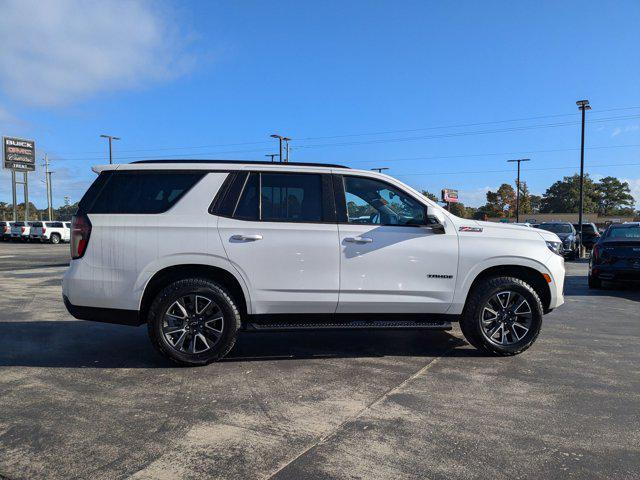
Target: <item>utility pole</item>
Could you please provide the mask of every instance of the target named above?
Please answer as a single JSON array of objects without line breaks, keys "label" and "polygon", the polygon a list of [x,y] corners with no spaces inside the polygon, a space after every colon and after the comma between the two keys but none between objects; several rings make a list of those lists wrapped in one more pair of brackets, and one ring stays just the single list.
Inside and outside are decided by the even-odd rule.
[{"label": "utility pole", "polygon": [[279,155],[277,154],[267,154],[264,156],[269,157],[270,157],[270,160],[273,164],[274,160],[274,157],[276,157]]},{"label": "utility pole", "polygon": [[49,171],[49,165],[48,156],[45,152],[44,159],[45,163],[43,165],[45,168],[45,178],[47,199],[48,211],[48,217],[49,221],[53,221],[52,214],[52,191],[51,174],[54,172]]},{"label": "utility pole", "polygon": [[377,171],[378,173],[382,173],[382,171],[389,170],[389,167],[380,167],[378,168],[371,168],[372,171]]},{"label": "utility pole", "polygon": [[[273,134],[269,136],[272,138],[275,138],[279,140],[279,156],[280,162],[288,162],[289,160],[289,146],[288,142],[292,139],[277,134]],[[283,141],[286,142],[286,146],[287,154],[286,161],[283,157]]]},{"label": "utility pole", "polygon": [[108,135],[101,134],[100,137],[102,138],[106,138],[108,139],[109,151],[109,163],[112,164],[112,141],[115,140],[120,140],[121,138],[119,137]]},{"label": "utility pole", "polygon": [[530,159],[512,159],[514,160],[509,160],[506,162],[517,162],[517,178],[516,201],[516,223],[519,223],[519,209],[520,187],[520,163],[530,161]]},{"label": "utility pole", "polygon": [[582,237],[583,231],[583,204],[584,196],[583,192],[584,176],[584,154],[585,132],[585,114],[586,110],[592,110],[587,99],[576,101],[576,104],[581,112],[581,145],[580,164],[579,203],[579,217],[578,221],[579,225],[579,248],[580,256],[583,257],[583,241]]}]

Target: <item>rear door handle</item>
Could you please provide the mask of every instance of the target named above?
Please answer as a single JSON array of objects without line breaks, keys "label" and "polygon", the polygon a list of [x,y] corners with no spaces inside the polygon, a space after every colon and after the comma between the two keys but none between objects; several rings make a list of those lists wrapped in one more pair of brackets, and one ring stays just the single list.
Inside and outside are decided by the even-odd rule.
[{"label": "rear door handle", "polygon": [[247,235],[237,234],[239,235],[234,235],[230,238],[233,240],[240,241],[255,241],[262,240],[263,236],[259,234]]},{"label": "rear door handle", "polygon": [[344,240],[345,242],[356,243],[372,243],[373,239],[365,237],[361,237],[359,236],[357,237],[345,237]]}]

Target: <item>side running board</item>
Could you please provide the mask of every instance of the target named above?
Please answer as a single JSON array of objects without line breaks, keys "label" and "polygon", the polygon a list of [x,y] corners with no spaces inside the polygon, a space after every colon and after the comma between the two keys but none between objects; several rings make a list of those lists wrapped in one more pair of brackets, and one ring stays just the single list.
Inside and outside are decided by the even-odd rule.
[{"label": "side running board", "polygon": [[393,320],[356,320],[344,321],[329,320],[325,321],[279,321],[257,322],[246,322],[246,331],[281,331],[304,330],[336,330],[345,329],[349,330],[358,329],[403,329],[452,330],[451,322],[447,321]]}]

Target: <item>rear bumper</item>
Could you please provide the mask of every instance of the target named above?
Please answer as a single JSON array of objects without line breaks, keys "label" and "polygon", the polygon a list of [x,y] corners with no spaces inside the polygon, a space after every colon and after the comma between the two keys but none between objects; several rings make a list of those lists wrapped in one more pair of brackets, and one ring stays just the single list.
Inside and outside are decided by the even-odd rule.
[{"label": "rear bumper", "polygon": [[591,268],[590,274],[592,278],[607,281],[621,282],[640,283],[640,268],[615,268],[597,265]]},{"label": "rear bumper", "polygon": [[140,320],[138,311],[134,310],[113,309],[107,308],[79,306],[73,305],[69,300],[66,295],[63,295],[64,304],[70,314],[75,318],[81,320],[85,320],[131,326],[138,326],[146,322]]}]

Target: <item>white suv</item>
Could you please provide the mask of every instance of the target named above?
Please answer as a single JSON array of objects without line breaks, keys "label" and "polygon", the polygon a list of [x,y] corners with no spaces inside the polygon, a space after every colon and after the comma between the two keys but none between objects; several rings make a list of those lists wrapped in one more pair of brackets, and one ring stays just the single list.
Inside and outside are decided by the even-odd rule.
[{"label": "white suv", "polygon": [[70,224],[59,221],[46,221],[44,222],[33,222],[30,231],[30,238],[33,240],[37,240],[43,242],[49,242],[53,244],[57,244],[61,242],[67,242],[70,238]]},{"label": "white suv", "polygon": [[152,343],[163,354],[180,364],[197,365],[220,359],[232,349],[239,329],[356,328],[450,328],[450,321],[459,321],[466,339],[476,347],[497,355],[514,355],[527,349],[539,334],[543,315],[563,303],[564,264],[559,238],[552,232],[458,218],[424,197],[419,192],[386,175],[331,165],[200,161],[149,161],[131,164],[95,167],[98,177],[82,199],[72,223],[71,246],[72,260],[63,280],[63,297],[68,310],[75,318],[133,325],[147,324]]}]

